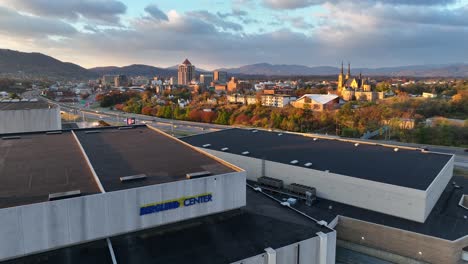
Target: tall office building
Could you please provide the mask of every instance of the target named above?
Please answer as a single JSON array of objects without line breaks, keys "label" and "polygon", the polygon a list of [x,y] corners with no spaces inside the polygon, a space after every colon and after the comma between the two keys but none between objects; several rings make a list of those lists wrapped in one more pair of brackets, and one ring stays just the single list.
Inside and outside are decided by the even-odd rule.
[{"label": "tall office building", "polygon": [[191,64],[189,60],[188,59],[184,59],[186,60],[181,64],[179,65],[178,70],[178,84],[181,85],[187,85],[194,79],[195,71],[195,66]]},{"label": "tall office building", "polygon": [[200,83],[202,83],[206,85],[210,85],[210,84],[213,80],[213,75],[209,74],[200,74]]},{"label": "tall office building", "polygon": [[214,71],[214,81],[216,81],[222,83],[226,83],[227,81],[227,72],[221,71]]}]

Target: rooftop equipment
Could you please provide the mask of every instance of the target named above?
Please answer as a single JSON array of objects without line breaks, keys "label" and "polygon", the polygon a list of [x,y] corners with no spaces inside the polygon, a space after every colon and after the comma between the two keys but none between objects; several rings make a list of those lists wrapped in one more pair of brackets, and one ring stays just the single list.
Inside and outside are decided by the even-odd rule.
[{"label": "rooftop equipment", "polygon": [[283,181],[278,179],[273,178],[264,176],[258,178],[257,182],[263,185],[279,189],[282,189],[284,184],[283,185]]},{"label": "rooftop equipment", "polygon": [[92,134],[99,133],[102,131],[92,130],[90,131],[85,131],[85,134]]},{"label": "rooftop equipment", "polygon": [[140,180],[143,180],[147,178],[148,177],[144,174],[137,174],[139,175],[135,175],[120,177],[120,181],[123,183],[128,182]]},{"label": "rooftop equipment", "polygon": [[69,191],[65,192],[55,193],[49,194],[48,199],[50,201],[65,199],[70,198],[81,196],[81,191],[79,190],[72,190],[74,191]]},{"label": "rooftop equipment", "polygon": [[6,136],[2,137],[3,140],[7,140],[18,139],[22,138],[19,136]]},{"label": "rooftop equipment", "polygon": [[186,174],[186,178],[189,179],[193,179],[209,176],[212,174],[210,171],[200,171],[202,172],[198,172],[190,173]]}]

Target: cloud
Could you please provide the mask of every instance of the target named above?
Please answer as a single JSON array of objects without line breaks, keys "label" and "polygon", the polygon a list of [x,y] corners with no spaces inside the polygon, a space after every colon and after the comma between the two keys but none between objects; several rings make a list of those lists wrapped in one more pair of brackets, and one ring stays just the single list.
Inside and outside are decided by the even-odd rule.
[{"label": "cloud", "polygon": [[23,36],[27,38],[49,36],[67,36],[78,33],[77,30],[72,26],[59,20],[50,19],[20,14],[14,10],[3,7],[0,6],[0,33],[11,36]]},{"label": "cloud", "polygon": [[[147,10],[144,15],[127,18],[125,27],[107,27],[90,23],[77,24],[78,31],[62,19],[50,19],[45,16],[33,16],[7,8],[0,8],[0,37],[7,37],[4,45],[16,42],[18,48],[29,39],[27,49],[47,53],[53,56],[87,66],[110,65],[125,65],[137,63],[165,66],[175,65],[187,56],[197,67],[210,68],[227,67],[262,62],[282,64],[337,65],[343,60],[349,60],[355,65],[370,67],[426,63],[468,62],[468,54],[465,47],[468,42],[468,20],[465,16],[468,7],[459,5],[444,6],[450,1],[426,1],[430,6],[421,7],[416,0],[409,5],[389,5],[370,0],[349,3],[345,1],[331,0],[321,5],[320,10],[311,15],[301,12],[281,12],[265,9],[239,9],[207,11],[212,9],[187,12],[167,11],[163,17]],[[247,25],[246,20],[259,20],[258,24]],[[65,38],[45,38],[42,36],[65,36]],[[267,24],[273,22],[274,26]],[[394,0],[399,3],[404,1]]]},{"label": "cloud", "polygon": [[168,16],[155,5],[153,5],[155,4],[147,6],[144,10],[149,14],[150,14],[152,18],[158,20],[158,21],[165,20],[163,21],[168,21]]},{"label": "cloud", "polygon": [[126,5],[119,1],[115,0],[6,0],[8,5],[18,10],[41,16],[62,18],[77,21],[80,17],[91,20],[114,24],[117,24],[121,21],[119,16],[125,13],[127,8]]},{"label": "cloud", "polygon": [[457,2],[457,0],[263,0],[262,3],[265,7],[278,10],[293,9],[305,8],[306,7],[325,4],[328,3],[333,4],[337,4],[344,3],[358,5],[373,5],[378,4],[387,5],[392,6],[390,5],[421,6],[444,5],[452,4]]},{"label": "cloud", "polygon": [[239,31],[243,30],[243,28],[240,24],[228,21],[229,20],[224,20],[223,18],[218,15],[209,12],[204,10],[200,11],[197,11],[187,12],[187,16],[193,18],[199,19],[214,26],[222,29],[223,30],[228,30]]}]

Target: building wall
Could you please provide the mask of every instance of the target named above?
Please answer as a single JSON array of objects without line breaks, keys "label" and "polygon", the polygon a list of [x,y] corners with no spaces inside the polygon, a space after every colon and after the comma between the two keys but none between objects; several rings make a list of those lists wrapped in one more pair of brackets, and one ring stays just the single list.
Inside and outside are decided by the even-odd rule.
[{"label": "building wall", "polygon": [[30,132],[38,131],[57,130],[61,130],[61,122],[60,109],[58,106],[56,107],[41,109],[17,110],[0,110],[0,134],[5,133]]},{"label": "building wall", "polygon": [[[426,218],[426,195],[424,191],[361,179],[307,168],[269,161],[265,161],[265,171],[263,175],[262,170],[262,160],[250,157],[224,152],[207,149],[204,150],[226,161],[245,169],[247,173],[247,179],[254,180],[261,176],[267,176],[283,180],[285,184],[297,183],[315,187],[317,190],[317,196],[327,199],[403,218],[419,222],[424,222]],[[300,162],[309,162],[305,160]]]},{"label": "building wall", "polygon": [[468,246],[468,235],[456,241],[450,241],[394,228],[340,216],[339,222],[336,228],[339,239],[344,240],[393,253],[414,259],[436,264],[443,264],[458,263],[461,257],[462,252],[462,248]]},{"label": "building wall", "polygon": [[[0,260],[6,259],[58,248],[144,229],[187,219],[239,208],[246,205],[245,180],[245,172],[234,172],[226,174],[191,180],[186,180],[118,191],[36,204],[0,209]],[[203,194],[211,192],[214,201],[140,216],[140,206],[152,203],[158,203],[183,197]]]},{"label": "building wall", "polygon": [[454,157],[452,154],[452,158],[449,161],[440,172],[436,178],[426,191],[426,206],[425,219],[427,218],[443,192],[453,175],[454,163]]},{"label": "building wall", "polygon": [[[305,263],[303,264],[335,264],[336,240],[336,231],[325,234],[320,232],[322,237],[318,236],[282,247],[275,249],[276,255],[275,263],[278,264]],[[266,252],[261,254],[232,263],[234,264],[269,264]],[[297,249],[299,244],[299,250]]]}]

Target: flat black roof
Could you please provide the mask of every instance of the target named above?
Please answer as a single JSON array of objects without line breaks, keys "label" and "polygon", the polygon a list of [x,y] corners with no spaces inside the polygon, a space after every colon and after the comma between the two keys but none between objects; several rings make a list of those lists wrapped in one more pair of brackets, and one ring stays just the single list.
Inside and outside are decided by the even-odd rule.
[{"label": "flat black roof", "polygon": [[120,236],[111,239],[118,263],[169,263],[173,264],[184,263],[208,263],[212,264],[223,263],[229,263],[265,253],[264,249],[270,247],[275,249],[314,237],[320,231],[326,233],[333,231],[328,228],[320,226],[315,222],[292,210],[281,205],[263,194],[254,191],[248,187],[247,192],[247,206],[242,209],[190,220],[171,225],[162,226],[157,228]]},{"label": "flat black roof", "polygon": [[[454,188],[452,184],[448,184],[432,211],[424,223],[421,223],[352,206],[320,198],[311,206],[307,206],[304,201],[299,201],[293,207],[318,220],[323,220],[329,223],[338,215],[396,228],[422,234],[449,240],[454,240],[468,235],[468,220],[463,217],[468,215],[466,209],[462,208],[458,204],[463,194],[468,194],[468,178],[461,176],[455,176],[451,179],[450,183],[454,182],[463,188]],[[270,194],[279,199],[286,198],[286,196],[275,194]],[[250,180],[250,184],[254,184]]]},{"label": "flat black roof", "polygon": [[251,157],[273,161],[291,165],[291,161],[295,160],[299,162],[295,166],[301,166],[305,168],[304,164],[309,163],[314,164],[309,168],[323,171],[328,170],[333,173],[384,183],[421,190],[426,190],[452,156],[448,155],[432,153],[423,153],[419,150],[412,150],[399,148],[398,152],[394,152],[394,148],[377,145],[373,145],[361,143],[356,147],[354,142],[348,142],[330,139],[319,139],[315,140],[311,137],[294,134],[284,133],[280,136],[278,132],[271,132],[260,130],[232,129],[181,138],[186,142],[200,148],[205,144],[211,144],[210,149],[221,151],[225,147],[229,148],[228,152],[240,155],[243,151],[248,151]]},{"label": "flat black roof", "polygon": [[[109,128],[86,130],[76,130],[75,132],[87,154],[105,190],[112,191],[182,180],[186,179],[186,174],[195,172],[208,171],[213,175],[234,172],[235,170],[196,150],[168,136],[143,126],[138,126],[130,129]],[[144,174],[148,177],[139,181],[120,183],[120,177],[130,176]]]},{"label": "flat black roof", "polygon": [[59,249],[37,254],[31,255],[2,262],[2,264],[73,264],[113,264],[110,253],[106,240],[99,240],[92,242],[78,245]]},{"label": "flat black roof", "polygon": [[88,166],[84,159],[76,142],[70,132],[64,132],[61,134],[29,133],[19,134],[21,138],[15,139],[8,139],[0,138],[0,208],[3,208],[47,201],[49,194],[76,190],[80,190],[82,195],[98,193],[100,192]]},{"label": "flat black roof", "polygon": [[42,100],[38,100],[36,101],[26,101],[10,102],[0,101],[0,110],[18,110],[37,109],[41,109],[54,108],[57,106],[53,104],[49,104],[48,102]]}]

